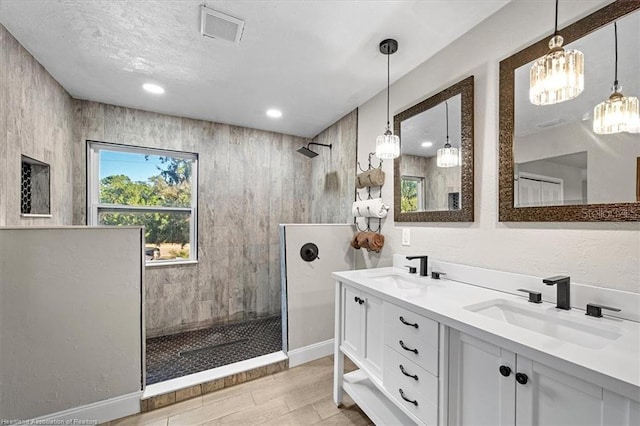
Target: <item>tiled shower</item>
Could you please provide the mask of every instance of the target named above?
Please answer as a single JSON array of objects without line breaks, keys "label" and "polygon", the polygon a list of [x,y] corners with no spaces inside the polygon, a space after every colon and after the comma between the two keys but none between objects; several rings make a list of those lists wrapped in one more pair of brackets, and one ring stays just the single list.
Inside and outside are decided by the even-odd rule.
[{"label": "tiled shower", "polygon": [[[281,314],[280,250],[278,224],[283,223],[346,223],[351,219],[346,215],[353,196],[353,175],[356,153],[357,111],[353,111],[321,133],[315,140],[322,143],[333,143],[333,149],[312,160],[295,152],[310,139],[264,131],[167,115],[72,98],[47,72],[2,26],[2,48],[14,66],[7,68],[5,96],[17,102],[0,123],[1,130],[9,136],[6,150],[0,150],[0,160],[16,159],[15,167],[0,169],[0,188],[7,198],[0,208],[0,225],[13,226],[46,225],[86,225],[86,140],[107,142],[141,147],[197,153],[199,166],[198,211],[198,264],[148,266],[145,271],[145,330],[150,343],[156,338],[220,326],[231,326],[247,321],[252,328],[257,320],[263,320],[269,329],[279,328],[273,325]],[[50,219],[20,218],[20,162],[21,154],[50,164],[51,182]],[[31,78],[19,78],[16,70],[24,70]],[[187,356],[198,357],[190,349],[183,349]]]}]

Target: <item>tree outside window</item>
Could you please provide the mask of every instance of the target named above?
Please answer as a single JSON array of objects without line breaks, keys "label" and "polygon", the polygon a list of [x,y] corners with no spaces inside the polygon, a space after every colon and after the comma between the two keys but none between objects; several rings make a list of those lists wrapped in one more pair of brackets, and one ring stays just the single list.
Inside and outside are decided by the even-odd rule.
[{"label": "tree outside window", "polygon": [[89,146],[89,223],[93,225],[116,226],[145,226],[145,234],[147,263],[159,263],[169,261],[195,260],[196,250],[196,188],[197,154],[163,151],[93,142]]}]

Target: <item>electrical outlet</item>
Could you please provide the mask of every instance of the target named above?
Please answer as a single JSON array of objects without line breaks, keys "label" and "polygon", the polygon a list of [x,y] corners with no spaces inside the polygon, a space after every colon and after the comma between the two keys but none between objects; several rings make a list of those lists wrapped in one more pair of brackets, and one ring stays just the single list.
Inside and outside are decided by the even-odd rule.
[{"label": "electrical outlet", "polygon": [[402,231],[402,245],[405,246],[410,246],[410,228],[403,228]]}]

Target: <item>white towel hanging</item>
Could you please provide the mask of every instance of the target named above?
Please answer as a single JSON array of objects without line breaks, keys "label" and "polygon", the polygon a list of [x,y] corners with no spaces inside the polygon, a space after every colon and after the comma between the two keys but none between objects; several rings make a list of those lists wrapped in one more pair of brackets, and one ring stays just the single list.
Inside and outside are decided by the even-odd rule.
[{"label": "white towel hanging", "polygon": [[355,201],[352,206],[352,213],[354,217],[366,217],[383,218],[387,216],[388,211],[390,207],[384,204],[382,198],[373,199],[361,201]]}]

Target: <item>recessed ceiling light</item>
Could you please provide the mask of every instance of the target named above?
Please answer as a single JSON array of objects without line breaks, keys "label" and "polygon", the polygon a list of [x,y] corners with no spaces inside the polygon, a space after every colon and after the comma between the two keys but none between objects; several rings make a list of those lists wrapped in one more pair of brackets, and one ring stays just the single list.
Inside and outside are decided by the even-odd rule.
[{"label": "recessed ceiling light", "polygon": [[162,94],[166,91],[161,87],[157,85],[149,83],[145,83],[147,84],[143,84],[143,89],[151,93],[158,94]]},{"label": "recessed ceiling light", "polygon": [[267,116],[274,118],[279,118],[282,116],[282,112],[280,110],[274,109],[270,109],[266,111]]},{"label": "recessed ceiling light", "polygon": [[428,141],[424,142],[422,142],[421,146],[426,148],[434,146],[433,145],[433,143]]}]

